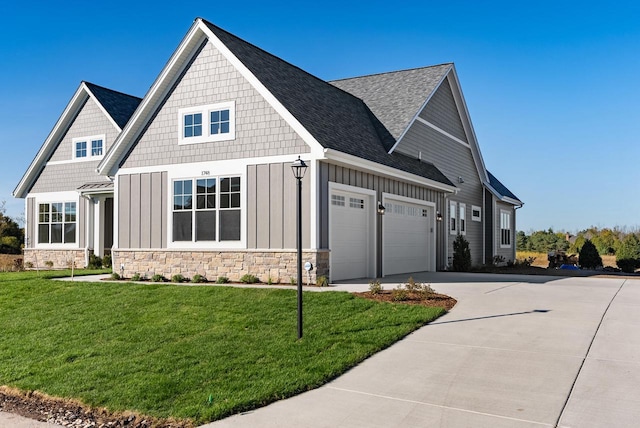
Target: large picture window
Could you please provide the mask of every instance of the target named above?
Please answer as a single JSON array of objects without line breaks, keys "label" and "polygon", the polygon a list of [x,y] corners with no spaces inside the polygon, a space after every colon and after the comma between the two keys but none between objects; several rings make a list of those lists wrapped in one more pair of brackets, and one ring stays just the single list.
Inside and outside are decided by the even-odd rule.
[{"label": "large picture window", "polygon": [[501,242],[501,247],[511,247],[511,215],[509,211],[500,210],[500,220]]},{"label": "large picture window", "polygon": [[240,177],[210,177],[206,178],[174,180],[173,185],[173,241],[218,241],[239,241],[241,237],[241,184]]},{"label": "large picture window", "polygon": [[47,244],[54,244],[59,243],[64,244],[76,242],[76,202],[53,202],[39,204],[38,217],[38,243]]}]

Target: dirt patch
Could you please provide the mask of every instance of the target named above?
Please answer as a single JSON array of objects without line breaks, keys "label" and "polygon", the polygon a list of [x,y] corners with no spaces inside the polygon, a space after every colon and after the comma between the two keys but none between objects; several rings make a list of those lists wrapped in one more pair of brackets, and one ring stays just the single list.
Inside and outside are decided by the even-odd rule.
[{"label": "dirt patch", "polygon": [[130,412],[120,413],[114,413],[102,408],[92,408],[75,401],[52,397],[36,391],[32,392],[24,392],[4,386],[0,386],[0,411],[17,414],[35,420],[65,426],[89,428],[193,428],[193,423],[189,421],[166,420],[147,417]]},{"label": "dirt patch", "polygon": [[384,290],[375,294],[369,292],[354,292],[353,294],[360,297],[380,302],[386,302],[398,304],[403,304],[420,305],[430,307],[439,307],[444,308],[448,311],[452,309],[458,301],[450,296],[436,293],[428,294],[426,297],[423,293],[415,291],[405,291],[406,296],[405,300],[397,300],[393,290]]}]

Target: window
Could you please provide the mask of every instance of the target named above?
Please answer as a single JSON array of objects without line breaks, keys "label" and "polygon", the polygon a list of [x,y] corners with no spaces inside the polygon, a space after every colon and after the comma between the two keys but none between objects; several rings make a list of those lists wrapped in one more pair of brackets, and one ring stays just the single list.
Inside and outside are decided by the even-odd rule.
[{"label": "window", "polygon": [[362,199],[354,198],[350,198],[350,207],[353,208],[364,209],[364,200]]},{"label": "window", "polygon": [[184,118],[184,128],[183,137],[188,138],[202,136],[202,113],[197,113],[195,114],[185,114],[183,118]]},{"label": "window", "polygon": [[345,197],[343,196],[332,194],[331,197],[331,204],[335,206],[345,206]]},{"label": "window", "polygon": [[450,202],[449,216],[450,220],[449,227],[451,235],[452,233],[454,236],[457,232],[457,221],[456,223],[457,217],[456,219],[457,203],[455,202]]},{"label": "window", "polygon": [[[239,241],[241,237],[241,192],[240,177],[209,177],[211,178],[176,180],[173,183],[173,241]],[[194,204],[194,188],[195,190],[195,207]]]},{"label": "window", "polygon": [[501,247],[511,247],[511,215],[509,211],[500,210],[500,217]]},{"label": "window", "polygon": [[91,156],[102,156],[103,152],[103,142],[101,139],[91,140]]},{"label": "window", "polygon": [[38,221],[38,243],[48,244],[61,243],[76,243],[76,202],[55,202],[53,203],[47,203],[39,204]]},{"label": "window", "polygon": [[72,139],[73,147],[73,158],[77,160],[95,160],[103,157],[105,148],[104,146],[105,136],[103,135],[96,135],[98,136],[93,136],[74,138]]},{"label": "window", "polygon": [[460,234],[465,235],[466,235],[466,204],[459,204],[459,224]]},{"label": "window", "polygon": [[179,110],[179,123],[180,129],[179,144],[187,144],[235,140],[235,102],[227,102],[217,104],[187,108]]},{"label": "window", "polygon": [[75,157],[78,158],[82,158],[87,156],[87,142],[85,141],[80,141],[75,143],[75,153],[76,153]]},{"label": "window", "polygon": [[472,221],[475,221],[480,222],[481,220],[481,208],[478,206],[473,206],[472,204],[471,215]]}]

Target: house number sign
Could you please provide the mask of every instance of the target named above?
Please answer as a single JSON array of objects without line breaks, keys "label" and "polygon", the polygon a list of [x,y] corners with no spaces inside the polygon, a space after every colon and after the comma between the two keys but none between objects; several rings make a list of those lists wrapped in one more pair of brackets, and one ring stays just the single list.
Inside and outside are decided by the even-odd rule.
[{"label": "house number sign", "polygon": [[204,176],[208,176],[210,175],[210,171],[206,170],[207,171],[201,171],[201,175]]}]

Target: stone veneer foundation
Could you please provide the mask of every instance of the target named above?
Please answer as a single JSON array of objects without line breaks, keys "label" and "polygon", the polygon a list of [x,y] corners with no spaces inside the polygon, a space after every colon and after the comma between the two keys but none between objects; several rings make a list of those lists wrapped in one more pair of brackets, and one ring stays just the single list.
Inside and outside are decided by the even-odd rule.
[{"label": "stone veneer foundation", "polygon": [[[151,250],[143,249],[127,250],[112,249],[113,270],[119,274],[123,274],[125,278],[130,278],[137,273],[146,278],[150,278],[155,274],[160,274],[169,280],[173,275],[180,274],[187,278],[191,278],[196,274],[202,275],[210,281],[216,281],[218,277],[224,276],[233,281],[239,281],[244,274],[253,274],[263,282],[283,283],[288,284],[297,278],[297,252],[293,250],[230,250],[226,251],[196,250]],[[303,250],[303,266],[307,261],[313,263],[313,270],[310,272],[310,283],[315,283],[318,276],[323,276],[329,277],[329,250]],[[303,283],[309,280],[307,273],[303,269]]]},{"label": "stone veneer foundation", "polygon": [[[24,266],[28,269],[46,269],[50,268],[45,264],[49,261],[53,263],[52,269],[65,269],[71,267],[71,261],[75,262],[75,268],[86,268],[88,257],[86,250],[82,249],[65,250],[49,249],[40,249],[24,248]],[[26,267],[29,263],[33,266],[28,268]]]}]

